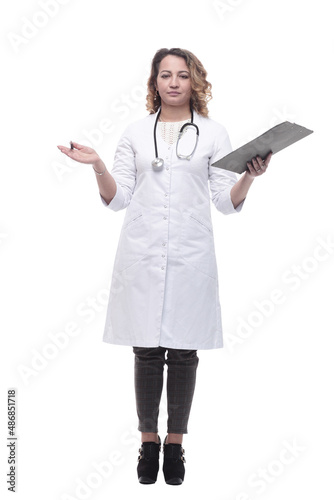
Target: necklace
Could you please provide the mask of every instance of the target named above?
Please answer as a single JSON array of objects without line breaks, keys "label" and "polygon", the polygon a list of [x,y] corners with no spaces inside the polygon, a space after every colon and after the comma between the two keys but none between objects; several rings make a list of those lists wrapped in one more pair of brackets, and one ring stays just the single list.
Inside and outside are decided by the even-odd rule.
[{"label": "necklace", "polygon": [[178,135],[183,124],[188,122],[192,119],[187,119],[189,120],[185,120],[178,122],[167,122],[159,121],[159,127],[158,127],[161,135],[164,141],[171,145],[175,143],[177,139]]}]

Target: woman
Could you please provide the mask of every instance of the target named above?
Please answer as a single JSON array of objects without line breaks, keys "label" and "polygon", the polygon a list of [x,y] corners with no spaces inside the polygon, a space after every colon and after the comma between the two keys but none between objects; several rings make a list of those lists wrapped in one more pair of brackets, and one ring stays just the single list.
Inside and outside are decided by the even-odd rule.
[{"label": "woman", "polygon": [[[253,179],[265,173],[271,157],[271,153],[263,160],[258,156],[247,163],[248,169],[238,180],[233,173],[211,165],[232,150],[226,128],[208,117],[207,103],[211,97],[211,85],[206,79],[207,74],[201,62],[190,51],[173,48],[158,50],[152,61],[151,74],[148,81],[147,109],[150,115],[127,126],[119,142],[111,175],[96,152],[91,148],[73,142],[74,149],[58,146],[60,150],[71,158],[82,163],[91,164],[95,172],[102,203],[113,211],[127,208],[116,253],[103,340],[108,343],[132,346],[135,357],[135,395],[142,443],[137,468],[139,483],[152,484],[157,480],[161,442],[158,432],[158,413],[163,384],[164,363],[168,365],[167,386],[168,413],[167,434],[163,444],[164,459],[163,472],[167,484],[182,484],[185,472],[184,463],[183,435],[188,432],[187,427],[195,385],[198,361],[197,350],[223,347],[217,269],[210,209],[209,183],[213,202],[218,210],[225,214],[240,212]],[[188,126],[187,139],[182,138],[177,145],[178,130],[192,120],[195,125]]]}]

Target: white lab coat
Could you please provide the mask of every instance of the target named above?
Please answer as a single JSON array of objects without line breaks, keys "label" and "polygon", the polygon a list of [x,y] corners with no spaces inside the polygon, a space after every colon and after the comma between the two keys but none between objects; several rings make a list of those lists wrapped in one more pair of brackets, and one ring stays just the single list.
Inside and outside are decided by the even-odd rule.
[{"label": "white lab coat", "polygon": [[164,159],[164,166],[159,172],[153,169],[151,163],[155,156],[153,132],[157,112],[127,126],[118,144],[111,173],[117,184],[116,194],[108,205],[101,195],[102,204],[115,212],[127,208],[115,257],[103,341],[112,344],[145,347],[158,347],[185,349],[210,349],[223,347],[222,325],[216,260],[210,202],[209,185],[215,207],[225,215],[241,211],[244,201],[234,209],[230,196],[230,190],[237,180],[236,174],[210,165],[233,150],[225,127],[211,119],[202,116],[194,111],[194,122],[199,126],[199,141],[194,155],[190,161],[176,158],[176,144],[170,145],[164,141],[157,127],[157,140],[159,156]]}]

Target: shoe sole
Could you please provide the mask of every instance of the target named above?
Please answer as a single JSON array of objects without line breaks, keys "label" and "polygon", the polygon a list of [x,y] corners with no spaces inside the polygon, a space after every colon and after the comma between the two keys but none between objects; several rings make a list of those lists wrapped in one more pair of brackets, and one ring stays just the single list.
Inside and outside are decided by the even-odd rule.
[{"label": "shoe sole", "polygon": [[144,484],[154,484],[156,481],[148,477],[143,476],[139,478],[139,483]]},{"label": "shoe sole", "polygon": [[172,478],[168,480],[166,480],[166,482],[167,484],[172,485],[181,485],[183,482],[184,481],[180,478]]}]

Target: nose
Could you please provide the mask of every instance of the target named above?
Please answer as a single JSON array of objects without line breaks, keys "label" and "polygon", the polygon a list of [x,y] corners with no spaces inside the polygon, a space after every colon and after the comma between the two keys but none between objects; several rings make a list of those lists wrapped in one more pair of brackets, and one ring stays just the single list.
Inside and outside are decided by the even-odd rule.
[{"label": "nose", "polygon": [[179,86],[178,83],[177,76],[175,75],[173,76],[172,77],[170,81],[170,87],[175,88],[177,88]]}]

